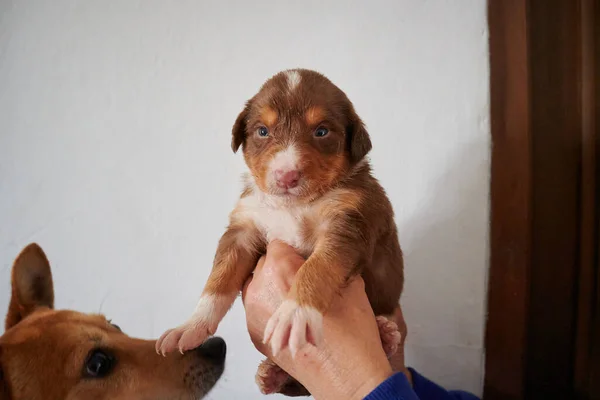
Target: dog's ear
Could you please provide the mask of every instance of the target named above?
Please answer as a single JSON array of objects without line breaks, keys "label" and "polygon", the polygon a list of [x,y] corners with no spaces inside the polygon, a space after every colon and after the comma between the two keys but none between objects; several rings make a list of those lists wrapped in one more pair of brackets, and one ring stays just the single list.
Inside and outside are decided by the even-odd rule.
[{"label": "dog's ear", "polygon": [[347,143],[350,155],[351,164],[356,164],[365,157],[372,147],[370,137],[363,122],[355,111],[353,106],[350,104],[348,119],[348,123],[346,135],[347,137]]},{"label": "dog's ear", "polygon": [[39,245],[32,243],[25,247],[16,259],[13,266],[11,279],[12,293],[7,316],[5,323],[5,329],[9,329],[36,309],[41,307],[46,308],[53,308],[54,304],[54,296],[52,275],[49,262],[45,254]]},{"label": "dog's ear", "polygon": [[231,146],[234,153],[236,153],[239,148],[244,142],[246,137],[247,121],[251,105],[251,100],[246,102],[244,109],[237,117],[232,129],[232,137]]}]

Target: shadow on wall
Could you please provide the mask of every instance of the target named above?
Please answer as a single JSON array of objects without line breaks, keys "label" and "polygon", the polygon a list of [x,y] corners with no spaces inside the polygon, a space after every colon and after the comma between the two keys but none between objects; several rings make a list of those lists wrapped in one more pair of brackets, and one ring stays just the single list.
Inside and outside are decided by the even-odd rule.
[{"label": "shadow on wall", "polygon": [[487,139],[484,135],[481,141],[466,144],[450,162],[445,172],[436,180],[430,202],[423,205],[401,230],[408,239],[404,246],[406,283],[402,303],[408,327],[406,363],[446,388],[467,390],[479,395],[482,391],[484,347],[483,342],[486,302],[486,289],[488,262],[489,190],[489,159],[490,149]]}]

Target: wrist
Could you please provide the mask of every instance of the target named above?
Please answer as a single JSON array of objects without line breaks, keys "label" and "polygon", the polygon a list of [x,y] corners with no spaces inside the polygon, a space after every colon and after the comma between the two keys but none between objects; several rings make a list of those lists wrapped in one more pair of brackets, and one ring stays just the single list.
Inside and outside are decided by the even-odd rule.
[{"label": "wrist", "polygon": [[292,370],[288,372],[297,379],[308,389],[315,399],[339,400],[361,400],[374,390],[379,385],[393,374],[391,367],[383,352],[379,354],[370,354],[366,352],[361,352],[359,348],[354,348],[352,352],[340,352],[325,345],[320,351],[311,346],[298,353],[297,358],[293,364]]},{"label": "wrist", "polygon": [[[381,369],[375,370],[369,374],[365,374],[361,382],[356,385],[352,395],[350,398],[352,399],[361,400],[368,396],[372,392],[392,375],[393,371],[389,368],[387,369]],[[361,370],[361,374],[365,372]],[[355,382],[359,382],[356,379]]]}]

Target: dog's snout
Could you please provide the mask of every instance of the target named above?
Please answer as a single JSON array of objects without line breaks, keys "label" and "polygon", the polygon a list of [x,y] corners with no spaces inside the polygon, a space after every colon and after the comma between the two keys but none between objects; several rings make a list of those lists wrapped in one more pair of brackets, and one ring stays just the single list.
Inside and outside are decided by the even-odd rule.
[{"label": "dog's snout", "polygon": [[212,362],[217,363],[221,363],[224,361],[226,354],[226,343],[222,338],[218,337],[212,337],[203,343],[202,345],[197,348],[197,352],[204,358]]},{"label": "dog's snout", "polygon": [[300,172],[297,170],[292,170],[286,171],[279,169],[274,171],[275,175],[276,182],[278,187],[282,188],[287,189],[293,188],[297,186],[300,179]]}]

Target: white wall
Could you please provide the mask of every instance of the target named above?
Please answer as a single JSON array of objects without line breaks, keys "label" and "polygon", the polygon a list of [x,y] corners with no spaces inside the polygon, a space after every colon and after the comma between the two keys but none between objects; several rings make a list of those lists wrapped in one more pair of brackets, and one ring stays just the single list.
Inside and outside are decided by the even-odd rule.
[{"label": "white wall", "polygon": [[[240,189],[238,176],[244,168],[241,156],[230,153],[230,129],[243,104],[269,76],[284,68],[303,67],[320,70],[345,90],[368,125],[374,145],[372,161],[395,206],[406,263],[406,289],[403,302],[410,332],[407,354],[409,363],[447,387],[481,391],[487,259],[489,162],[487,31],[484,0],[299,1],[293,2],[114,0],[3,0],[0,9],[0,309],[7,308],[10,264],[22,246],[34,240],[43,246],[53,263],[58,307],[106,313],[133,335],[152,338],[188,317],[208,275],[216,245]],[[247,338],[242,309],[238,302],[218,331],[229,341],[229,364],[224,378],[212,395],[213,399],[261,397],[254,384],[255,368],[261,358]]]}]

